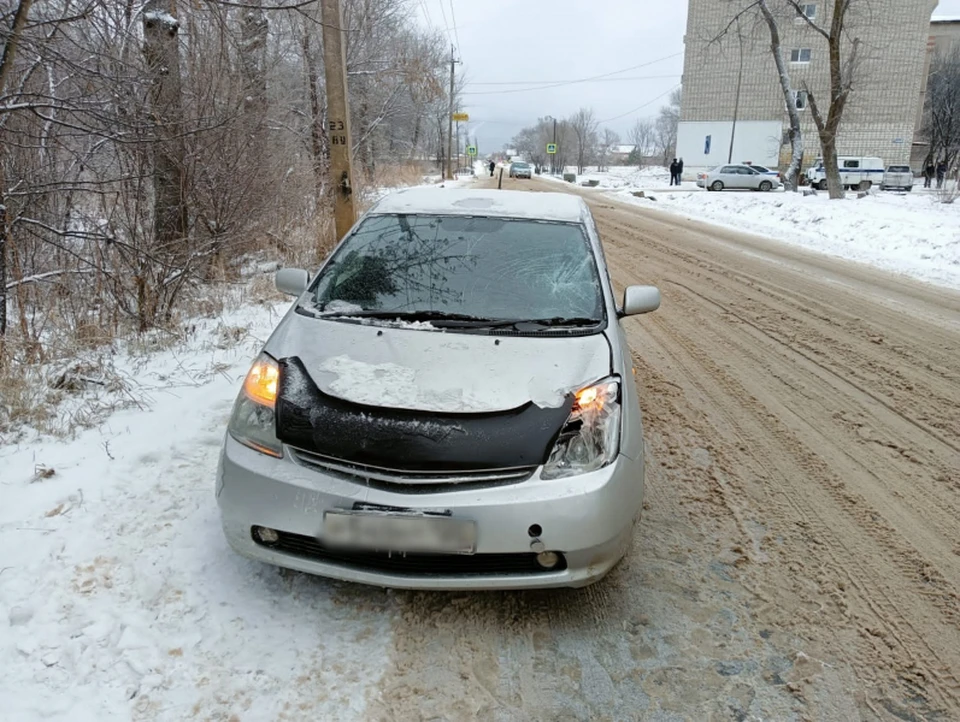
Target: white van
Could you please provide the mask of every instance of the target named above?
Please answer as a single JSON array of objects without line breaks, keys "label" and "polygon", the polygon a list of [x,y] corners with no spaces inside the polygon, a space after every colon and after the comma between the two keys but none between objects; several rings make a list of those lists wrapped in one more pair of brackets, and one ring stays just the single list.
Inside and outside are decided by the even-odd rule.
[{"label": "white van", "polygon": [[[876,157],[862,157],[838,156],[838,164],[841,178],[844,188],[849,189],[858,188],[867,189],[874,185],[881,185],[884,179],[885,167],[883,160]],[[823,164],[822,158],[818,158],[812,167],[807,171],[807,178],[811,185],[821,190],[827,190],[826,173]]]}]

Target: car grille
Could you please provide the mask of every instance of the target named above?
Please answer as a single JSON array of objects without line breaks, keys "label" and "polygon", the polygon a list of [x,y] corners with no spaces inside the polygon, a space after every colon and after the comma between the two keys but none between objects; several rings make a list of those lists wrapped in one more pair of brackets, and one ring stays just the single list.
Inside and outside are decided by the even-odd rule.
[{"label": "car grille", "polygon": [[535,553],[478,554],[468,555],[449,554],[397,553],[354,551],[327,548],[316,538],[279,531],[279,540],[271,544],[264,543],[251,531],[252,539],[260,546],[307,559],[349,567],[353,569],[426,577],[437,576],[482,576],[546,574],[565,570],[567,566],[565,558],[561,553],[557,565],[546,570],[537,563]]},{"label": "car grille", "polygon": [[375,488],[406,493],[433,493],[439,491],[450,491],[452,487],[462,489],[497,486],[521,482],[530,478],[537,467],[468,471],[420,471],[398,470],[358,464],[291,447],[292,456],[302,465]]}]

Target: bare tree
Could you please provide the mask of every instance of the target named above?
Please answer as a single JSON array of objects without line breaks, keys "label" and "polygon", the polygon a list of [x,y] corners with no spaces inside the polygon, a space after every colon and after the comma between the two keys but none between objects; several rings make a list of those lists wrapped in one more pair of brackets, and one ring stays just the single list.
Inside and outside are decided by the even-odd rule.
[{"label": "bare tree", "polygon": [[788,134],[791,145],[791,160],[784,178],[784,183],[787,190],[799,191],[798,179],[803,157],[803,137],[799,112],[797,93],[793,88],[787,65],[784,58],[777,19],[769,7],[768,0],[758,0],[758,6],[762,16],[768,27],[771,39],[771,52],[773,56],[790,123]]},{"label": "bare tree", "polygon": [[[4,364],[5,352],[4,342],[7,329],[7,321],[6,308],[7,304],[6,257],[8,245],[12,245],[6,204],[7,198],[7,187],[2,154],[0,156],[0,365]],[[0,57],[0,97],[5,94],[6,84],[14,65],[20,40],[28,20],[32,0],[20,0],[13,14],[13,21],[10,30],[5,32],[3,51]],[[2,144],[0,144],[0,153],[2,153]]]},{"label": "bare tree", "polygon": [[634,124],[630,132],[630,140],[634,145],[634,149],[633,153],[638,167],[642,169],[645,159],[653,154],[656,141],[656,131],[654,121],[647,119],[638,119]]},{"label": "bare tree", "polygon": [[[204,283],[237,274],[247,254],[283,255],[305,264],[316,263],[316,239],[328,226],[325,192],[302,192],[316,184],[326,141],[324,88],[318,54],[320,31],[313,3],[296,0],[205,0],[199,3],[164,0],[14,0],[0,6],[0,206],[0,333],[8,340],[0,354],[15,364],[30,364],[69,352],[76,343],[102,344],[113,334],[175,324],[182,302],[206,294]],[[404,163],[425,161],[439,145],[444,126],[434,127],[434,115],[446,116],[445,69],[435,34],[421,30],[406,0],[346,0],[352,106],[368,108],[357,139],[371,173]]]},{"label": "bare tree", "polygon": [[837,140],[844,113],[854,87],[858,66],[861,39],[851,32],[848,21],[851,8],[864,0],[827,0],[832,7],[831,22],[829,28],[822,27],[814,20],[808,17],[802,5],[796,0],[784,0],[802,20],[824,39],[828,47],[830,70],[830,87],[828,103],[825,107],[821,97],[813,91],[805,80],[804,85],[813,118],[818,130],[830,199],[841,199],[845,197],[837,160]]},{"label": "bare tree", "polygon": [[599,138],[598,149],[598,170],[603,172],[608,156],[612,151],[620,142],[620,136],[616,132],[609,128],[604,128]]},{"label": "bare tree", "polygon": [[581,108],[568,121],[576,142],[576,149],[578,173],[582,174],[588,161],[595,151],[597,140],[597,129],[598,125],[593,109]]},{"label": "bare tree", "polygon": [[681,89],[678,88],[671,93],[668,104],[660,109],[654,125],[654,144],[657,152],[661,159],[664,166],[669,165],[670,159],[676,152],[676,148],[680,115],[681,99]]},{"label": "bare tree", "polygon": [[945,53],[938,53],[932,61],[926,99],[924,118],[924,134],[930,144],[930,163],[941,160],[947,163],[948,168],[955,172],[960,160],[960,45],[955,45]]},{"label": "bare tree", "polygon": [[[155,143],[153,151],[154,240],[157,247],[169,252],[182,244],[188,233],[188,221],[186,181],[184,172],[186,154],[181,125],[183,117],[179,46],[178,37],[180,22],[172,13],[175,9],[172,0],[149,0],[142,15],[144,38],[143,50],[150,86],[150,110],[155,130]],[[140,267],[136,279],[140,330],[145,330],[153,319],[154,307],[149,295],[145,270]]]}]

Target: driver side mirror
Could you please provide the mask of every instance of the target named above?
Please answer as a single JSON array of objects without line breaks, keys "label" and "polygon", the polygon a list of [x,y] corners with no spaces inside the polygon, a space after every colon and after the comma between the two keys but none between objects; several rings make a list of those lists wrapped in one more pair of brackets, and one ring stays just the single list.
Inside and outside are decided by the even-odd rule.
[{"label": "driver side mirror", "polygon": [[623,317],[648,313],[658,309],[661,302],[661,295],[659,289],[654,286],[637,286],[628,286],[624,292],[623,306],[621,314]]},{"label": "driver side mirror", "polygon": [[307,271],[295,268],[286,268],[278,271],[275,277],[275,284],[278,291],[291,296],[298,297],[305,291],[309,283],[309,275]]}]

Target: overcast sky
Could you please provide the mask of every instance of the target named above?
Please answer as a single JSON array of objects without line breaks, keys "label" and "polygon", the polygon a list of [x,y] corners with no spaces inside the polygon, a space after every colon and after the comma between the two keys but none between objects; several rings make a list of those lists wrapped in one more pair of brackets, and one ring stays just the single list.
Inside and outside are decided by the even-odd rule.
[{"label": "overcast sky", "polygon": [[[463,100],[470,117],[470,134],[478,136],[481,154],[500,149],[523,127],[532,124],[540,116],[568,117],[582,106],[593,107],[602,126],[614,128],[627,143],[627,131],[636,118],[654,115],[672,89],[679,85],[683,68],[683,37],[686,25],[687,0],[410,0],[423,22],[448,34],[464,64],[456,67],[468,82]],[[960,0],[941,0],[936,15],[960,15]],[[613,78],[535,89],[541,86],[609,74]]]}]

